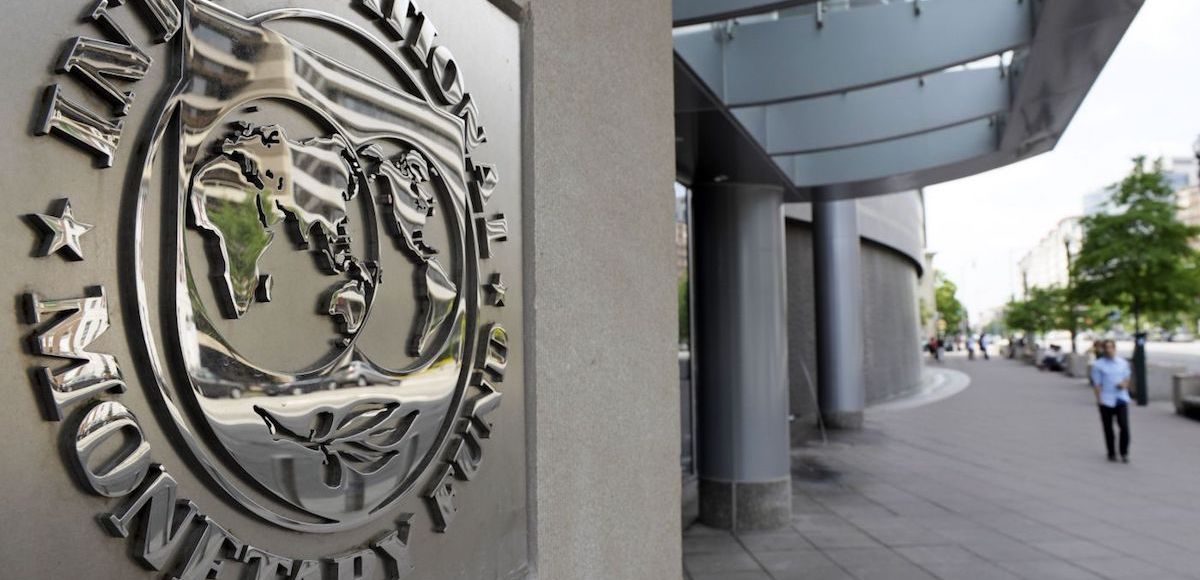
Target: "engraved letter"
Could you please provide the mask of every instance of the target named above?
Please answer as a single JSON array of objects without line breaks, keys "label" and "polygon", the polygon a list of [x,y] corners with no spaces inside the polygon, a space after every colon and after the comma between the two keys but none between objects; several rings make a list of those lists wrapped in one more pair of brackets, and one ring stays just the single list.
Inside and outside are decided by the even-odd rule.
[{"label": "engraved letter", "polygon": [[156,465],[157,474],[152,474],[153,479],[145,485],[139,495],[113,513],[102,516],[101,521],[112,535],[127,538],[132,530],[131,525],[137,514],[145,513],[138,534],[141,538],[141,552],[138,558],[151,569],[162,570],[182,539],[188,536],[187,530],[197,513],[197,507],[189,501],[176,501],[177,483],[161,466]]},{"label": "engraved letter", "polygon": [[497,382],[503,382],[508,362],[508,333],[500,324],[492,324],[488,328],[482,354],[484,359],[483,369],[489,373]]},{"label": "engraved letter", "polygon": [[88,84],[101,93],[113,103],[115,115],[122,116],[127,114],[134,98],[133,93],[121,91],[109,78],[120,78],[130,80],[140,80],[144,78],[153,60],[130,41],[128,36],[107,14],[107,0],[102,0],[90,16],[114,37],[115,42],[79,36],[64,53],[59,68],[59,72],[75,72]]},{"label": "engraved letter", "polygon": [[[84,417],[77,431],[75,442],[75,450],[79,468],[84,476],[84,484],[90,491],[106,497],[122,497],[134,491],[142,481],[149,470],[151,458],[149,445],[136,418],[128,408],[117,402],[103,402],[94,406]],[[100,468],[98,473],[90,467],[89,462],[96,451],[114,436],[119,436],[123,430],[133,436],[132,443],[119,451]]]},{"label": "engraved letter", "polygon": [[230,556],[237,558],[242,548],[242,542],[234,537],[226,530],[207,516],[202,516],[201,521],[204,526],[199,537],[189,553],[180,573],[174,580],[207,580],[219,577],[224,563],[223,551],[228,547]]},{"label": "engraved letter", "polygon": [[490,438],[494,426],[487,418],[501,403],[502,395],[491,381],[502,382],[506,371],[508,358],[508,332],[498,324],[491,324],[485,333],[486,339],[481,344],[480,356],[484,361],[482,370],[476,372],[471,382],[481,392],[467,402],[464,415],[473,422],[475,430],[480,438]]},{"label": "engraved letter", "polygon": [[428,62],[434,38],[437,34],[437,31],[412,0],[362,0],[362,4],[372,13],[383,20],[395,38],[405,43],[423,66]]},{"label": "engraved letter", "polygon": [[105,293],[101,286],[86,288],[86,296],[81,298],[54,300],[43,300],[36,294],[26,294],[27,307],[33,324],[40,324],[46,316],[59,313],[68,313],[57,318],[48,328],[36,332],[32,338],[34,352],[41,355],[73,360],[75,364],[57,371],[42,366],[40,374],[45,390],[44,402],[49,419],[57,421],[62,419],[64,408],[105,391],[121,393],[126,387],[116,360],[112,355],[91,353],[85,350],[109,328],[109,318]]},{"label": "engraved letter", "polygon": [[475,425],[469,418],[460,422],[459,431],[461,436],[451,444],[453,450],[449,456],[454,467],[458,478],[467,481],[472,480],[479,470],[482,462],[482,449]]},{"label": "engraved letter", "polygon": [[455,114],[464,119],[466,125],[465,130],[467,143],[472,149],[487,141],[485,129],[480,125],[478,107],[470,94],[466,94],[458,108]]},{"label": "engraved letter", "polygon": [[473,211],[482,213],[491,197],[498,183],[498,177],[494,165],[476,164],[468,157],[468,170],[470,175],[469,188],[474,206]]},{"label": "engraved letter", "polygon": [[247,564],[249,571],[248,580],[272,580],[290,572],[294,562],[289,558],[278,556],[252,546],[246,546],[240,559]]},{"label": "engraved letter", "polygon": [[87,149],[100,157],[105,167],[112,167],[123,125],[121,121],[111,121],[103,118],[80,105],[61,96],[61,87],[56,84],[48,87],[44,100],[44,113],[36,133],[43,136],[52,132],[69,141]]},{"label": "engraved letter", "polygon": [[182,16],[178,8],[173,0],[142,0],[145,9],[159,32],[158,41],[163,42],[169,41],[181,27]]},{"label": "engraved letter", "polygon": [[405,515],[396,531],[390,532],[380,539],[372,543],[372,548],[379,552],[381,558],[384,562],[386,577],[390,580],[399,580],[408,576],[414,568],[410,558],[408,546],[410,527],[408,520],[412,515]]},{"label": "engraved letter", "polygon": [[321,569],[319,561],[307,560],[302,560],[296,562],[289,580],[321,580]]},{"label": "engraved letter", "polygon": [[493,241],[507,241],[508,229],[507,221],[504,214],[496,214],[493,218],[489,219],[483,216],[476,217],[476,228],[479,251],[479,257],[483,259],[491,258],[493,254],[491,246]]},{"label": "engraved letter", "polygon": [[432,74],[440,97],[445,104],[452,105],[458,105],[463,99],[464,95],[462,75],[451,51],[446,46],[438,46],[430,56],[429,65]]},{"label": "engraved letter", "polygon": [[434,477],[430,480],[431,484],[424,494],[431,505],[435,531],[441,533],[445,532],[454,519],[457,510],[454,504],[455,493],[453,487],[452,471],[450,464],[442,464],[435,473]]},{"label": "engraved letter", "polygon": [[375,556],[371,549],[367,549],[334,558],[331,563],[331,570],[334,574],[334,580],[363,580],[373,577],[376,561]]}]

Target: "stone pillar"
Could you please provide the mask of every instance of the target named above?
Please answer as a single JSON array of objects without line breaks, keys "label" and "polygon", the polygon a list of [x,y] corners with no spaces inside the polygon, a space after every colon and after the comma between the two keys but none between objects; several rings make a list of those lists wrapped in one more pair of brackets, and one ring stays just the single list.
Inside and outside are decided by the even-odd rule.
[{"label": "stone pillar", "polygon": [[788,417],[789,402],[786,349],[786,306],[782,190],[776,187],[735,184],[713,184],[693,187],[695,339],[697,362],[698,445],[700,482],[700,521],[706,525],[733,530],[769,529],[788,525],[791,514],[790,460]]},{"label": "stone pillar", "polygon": [[856,204],[854,200],[818,200],[813,201],[814,282],[817,330],[818,394],[821,417],[826,427],[834,429],[858,429],[862,427],[865,400],[861,270],[861,253]]}]

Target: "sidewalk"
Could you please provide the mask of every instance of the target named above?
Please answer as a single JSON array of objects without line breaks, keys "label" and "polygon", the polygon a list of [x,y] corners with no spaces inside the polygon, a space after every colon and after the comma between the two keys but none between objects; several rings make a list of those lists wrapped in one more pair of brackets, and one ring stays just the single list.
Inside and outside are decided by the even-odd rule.
[{"label": "sidewalk", "polygon": [[970,374],[971,386],[948,398],[919,407],[868,411],[865,431],[793,450],[794,516],[790,530],[735,536],[699,526],[690,527],[684,538],[685,572],[691,580],[836,579],[1048,580],[1123,579],[1151,580],[1200,579],[1200,423],[1174,416],[1168,404],[1131,409],[1131,464],[1107,463],[1093,396],[1081,382],[1007,360],[973,361],[952,358],[944,366]]}]

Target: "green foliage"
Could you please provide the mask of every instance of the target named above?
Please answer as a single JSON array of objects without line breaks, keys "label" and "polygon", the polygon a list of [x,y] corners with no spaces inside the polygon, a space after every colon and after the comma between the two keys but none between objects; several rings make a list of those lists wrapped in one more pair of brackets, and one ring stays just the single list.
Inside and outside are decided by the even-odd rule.
[{"label": "green foliage", "polygon": [[1160,160],[1147,169],[1144,157],[1135,158],[1133,170],[1116,186],[1110,203],[1111,213],[1093,215],[1083,219],[1084,243],[1072,265],[1073,297],[1079,303],[1104,303],[1134,314],[1136,330],[1141,330],[1141,315],[1157,316],[1195,311],[1200,284],[1200,254],[1189,245],[1190,240],[1200,234],[1200,228],[1187,225],[1177,219],[1174,194],[1163,176]]},{"label": "green foliage", "polygon": [[1030,335],[1043,335],[1052,330],[1069,326],[1069,317],[1070,309],[1066,291],[1059,287],[1043,288],[1034,287],[1030,289],[1028,298],[1020,301],[1012,300],[1006,305],[1004,320],[1006,326],[1011,330],[1019,330]]},{"label": "green foliage", "polygon": [[959,328],[966,318],[966,310],[956,296],[957,286],[940,271],[935,271],[935,307],[941,320],[945,321],[946,331],[953,332]]},{"label": "green foliage", "polygon": [[254,289],[258,282],[258,269],[259,261],[272,241],[272,234],[264,226],[260,218],[257,189],[248,188],[240,201],[232,199],[227,200],[211,197],[207,199],[207,217],[219,230],[227,255],[227,268],[235,300],[244,305],[251,301]]}]

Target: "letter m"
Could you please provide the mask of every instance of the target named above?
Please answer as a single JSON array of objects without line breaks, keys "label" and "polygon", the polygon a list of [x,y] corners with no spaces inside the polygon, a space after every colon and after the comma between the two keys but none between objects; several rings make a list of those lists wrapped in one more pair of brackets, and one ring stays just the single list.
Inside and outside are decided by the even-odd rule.
[{"label": "letter m", "polygon": [[85,297],[54,300],[46,300],[33,293],[25,294],[30,324],[40,324],[50,317],[55,317],[51,324],[35,332],[32,338],[32,347],[35,354],[72,360],[72,365],[57,370],[40,366],[39,375],[44,388],[43,399],[48,418],[55,421],[62,420],[64,408],[103,392],[123,392],[126,387],[114,355],[87,352],[87,348],[109,329],[109,320],[107,300],[103,288],[96,286],[85,289]]}]

